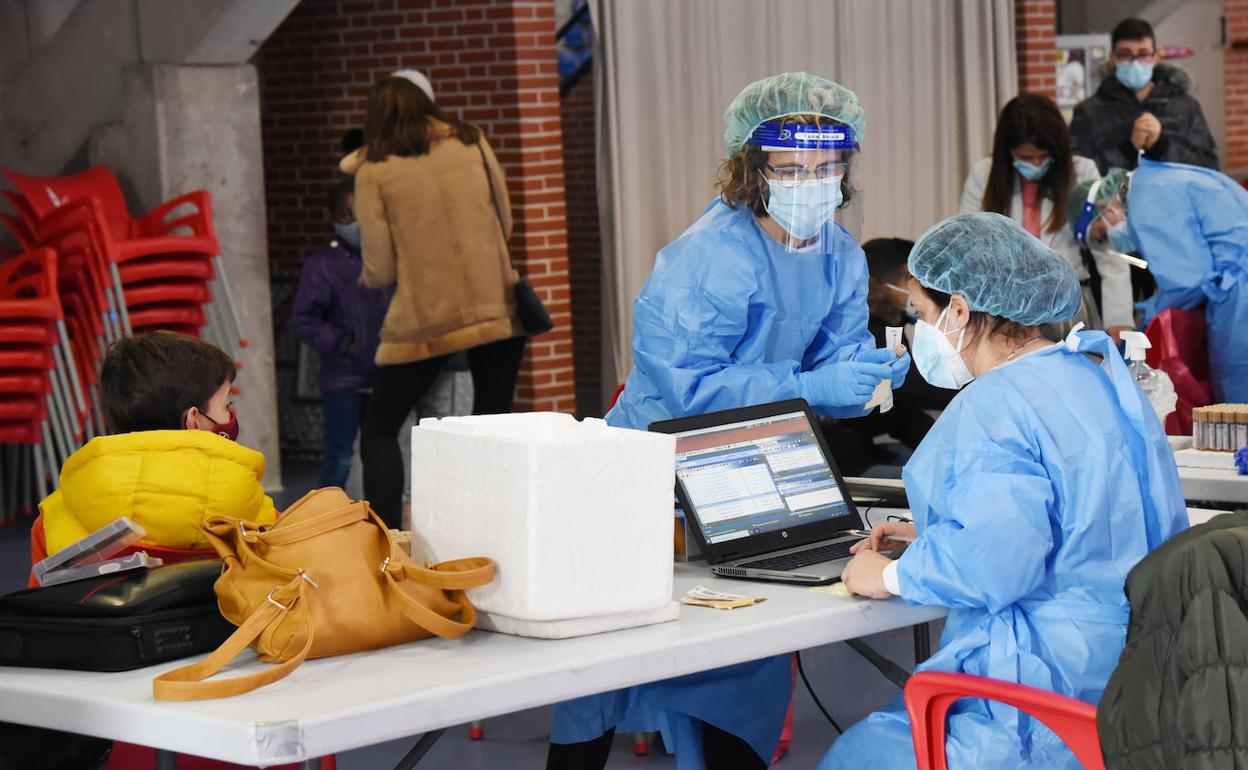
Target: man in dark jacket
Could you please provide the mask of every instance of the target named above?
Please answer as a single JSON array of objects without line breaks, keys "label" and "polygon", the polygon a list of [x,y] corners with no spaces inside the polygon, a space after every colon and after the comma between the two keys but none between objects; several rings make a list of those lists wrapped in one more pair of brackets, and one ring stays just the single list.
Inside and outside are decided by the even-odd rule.
[{"label": "man in dark jacket", "polygon": [[292,316],[292,325],[299,339],[318,351],[321,357],[320,377],[324,411],[324,456],[320,476],[320,486],[344,486],[349,474],[354,452],[354,442],[376,371],[375,356],[380,340],[380,331],[394,291],[364,288],[359,282],[362,266],[359,231],[353,212],[353,177],[345,177],[330,190],[329,205],[336,237],[307,258],[302,268]]},{"label": "man in dark jacket", "polygon": [[1218,163],[1215,143],[1198,102],[1188,92],[1192,81],[1187,74],[1176,66],[1160,63],[1153,28],[1141,19],[1127,19],[1116,26],[1112,34],[1112,72],[1107,72],[1096,93],[1076,106],[1070,128],[1073,153],[1093,159],[1103,175],[1112,167],[1135,169],[1140,148],[1152,160],[1184,163],[1218,169]]},{"label": "man in dark jacket", "polygon": [[1107,770],[1158,770],[1248,767],[1248,643],[1248,515],[1247,511],[1222,515],[1176,535],[1145,558],[1129,574],[1125,587],[1132,607],[1125,648],[1098,705],[1097,723]]}]

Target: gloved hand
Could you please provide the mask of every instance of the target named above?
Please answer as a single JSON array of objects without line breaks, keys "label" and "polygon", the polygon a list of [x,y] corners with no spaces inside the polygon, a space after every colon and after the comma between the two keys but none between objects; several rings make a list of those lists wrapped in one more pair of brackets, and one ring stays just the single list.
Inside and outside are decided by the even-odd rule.
[{"label": "gloved hand", "polygon": [[878,382],[891,377],[890,366],[858,360],[825,364],[816,369],[798,374],[801,396],[813,406],[832,407],[863,407],[870,399]]},{"label": "gloved hand", "polygon": [[887,365],[890,371],[888,377],[891,382],[891,388],[896,389],[902,386],[911,364],[911,359],[908,352],[897,358],[893,350],[886,348],[862,351],[855,356],[855,360],[862,362]]}]

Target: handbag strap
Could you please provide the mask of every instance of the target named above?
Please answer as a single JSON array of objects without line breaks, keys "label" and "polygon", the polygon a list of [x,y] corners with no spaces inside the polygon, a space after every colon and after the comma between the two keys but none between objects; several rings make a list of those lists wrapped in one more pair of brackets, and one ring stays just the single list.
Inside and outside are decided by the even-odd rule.
[{"label": "handbag strap", "polygon": [[[260,605],[236,631],[212,653],[201,661],[166,672],[153,679],[153,695],[156,700],[179,701],[200,700],[227,697],[249,692],[286,677],[306,659],[313,645],[313,628],[306,603],[304,581],[301,575],[285,586],[272,592],[269,600]],[[306,630],[304,645],[298,653],[286,661],[258,672],[212,681],[204,681],[220,671],[269,627],[278,622],[296,608]],[[283,606],[272,594],[287,594],[294,583],[298,594],[292,601]]]},{"label": "handbag strap", "polygon": [[[496,193],[492,172],[485,154],[483,146],[479,138],[476,144],[480,154],[489,189],[491,201],[502,236],[506,246],[507,235],[503,225],[503,219],[501,213],[501,208]],[[509,248],[507,248],[508,257],[513,271],[519,272],[515,264],[514,259]]]},{"label": "handbag strap", "polygon": [[251,535],[258,541],[271,546],[285,545],[306,540],[348,525],[365,520],[369,517],[367,506],[361,501],[340,508],[316,515],[304,521],[285,525],[280,518],[278,524],[271,529],[262,532],[243,529],[244,537]]},{"label": "handbag strap", "polygon": [[[403,614],[422,628],[442,638],[452,639],[461,637],[476,625],[476,609],[461,589],[484,585],[493,579],[494,567],[492,560],[477,557],[439,563],[431,569],[411,564],[387,564],[382,570],[389,588]],[[460,622],[443,616],[413,598],[400,587],[396,574],[402,575],[404,580],[411,580],[426,585],[448,591],[451,600],[459,606]]]}]

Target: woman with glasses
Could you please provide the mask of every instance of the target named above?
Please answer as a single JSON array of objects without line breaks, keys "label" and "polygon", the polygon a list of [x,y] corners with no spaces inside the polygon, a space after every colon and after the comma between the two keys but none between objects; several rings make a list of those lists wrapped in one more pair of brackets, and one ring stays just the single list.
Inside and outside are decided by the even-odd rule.
[{"label": "woman with glasses", "polygon": [[1215,144],[1199,104],[1190,94],[1191,77],[1177,66],[1160,62],[1154,31],[1149,23],[1140,19],[1127,19],[1117,25],[1111,35],[1112,53],[1096,93],[1076,106],[1070,128],[1074,153],[1095,160],[1101,174],[1114,167],[1132,169],[1136,167],[1140,149],[1151,160],[1185,163],[1217,169],[1218,163]]},{"label": "woman with glasses", "polygon": [[1024,94],[1011,99],[1001,111],[994,138],[992,155],[975,162],[964,184],[960,214],[988,211],[1008,216],[1067,260],[1077,275],[1083,289],[1083,304],[1075,322],[1082,322],[1090,328],[1110,330],[1110,334],[1134,328],[1133,307],[1129,265],[1099,249],[1084,251],[1067,226],[1068,199],[1074,186],[1100,178],[1094,161],[1072,154],[1068,127],[1055,102],[1042,94]]},{"label": "woman with glasses", "polygon": [[[605,418],[613,426],[644,430],[654,421],[802,396],[820,413],[840,417],[860,417],[880,382],[903,383],[910,356],[877,349],[867,326],[867,267],[862,249],[835,219],[854,193],[849,181],[866,120],[853,91],[807,73],[786,73],[749,84],[726,111],[725,158],[718,186],[721,193],[680,237],[662,249],[634,307],[633,366],[618,402]],[[780,656],[558,704],[554,711],[548,768],[603,768],[615,729],[660,729],[680,768],[764,768],[776,750],[793,690],[789,656]]]}]

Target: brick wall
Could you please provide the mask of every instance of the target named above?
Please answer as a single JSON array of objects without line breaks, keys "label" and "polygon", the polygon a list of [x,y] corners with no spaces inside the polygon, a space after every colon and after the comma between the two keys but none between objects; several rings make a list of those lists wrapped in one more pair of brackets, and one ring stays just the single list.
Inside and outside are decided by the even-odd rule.
[{"label": "brick wall", "polygon": [[602,414],[602,344],[601,297],[602,257],[598,219],[594,122],[594,90],[592,73],[588,73],[562,98],[563,151],[568,205],[567,222],[573,318],[575,318],[573,346],[577,376],[578,412],[584,415]]},{"label": "brick wall", "polygon": [[339,140],[345,130],[363,124],[366,96],[375,80],[401,67],[418,68],[430,77],[439,105],[484,128],[507,174],[516,226],[511,243],[513,257],[538,290],[557,324],[555,330],[531,342],[517,389],[516,409],[575,411],[575,395],[561,125],[554,38],[555,21],[553,0],[303,0],[268,40],[257,58],[260,77],[270,251],[274,269],[297,267],[307,253],[324,242],[330,230],[325,209],[325,195],[336,174]]},{"label": "brick wall", "polygon": [[1016,49],[1020,93],[1032,92],[1045,94],[1056,99],[1056,0],[1015,0]]},{"label": "brick wall", "polygon": [[1223,0],[1223,10],[1227,26],[1228,42],[1243,41],[1243,49],[1228,45],[1224,58],[1224,87],[1226,132],[1223,164],[1225,173],[1237,179],[1248,178],[1248,0]]}]

